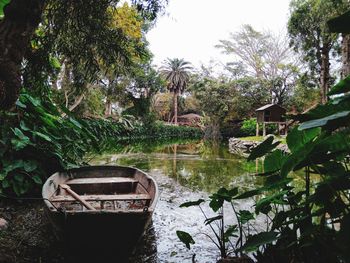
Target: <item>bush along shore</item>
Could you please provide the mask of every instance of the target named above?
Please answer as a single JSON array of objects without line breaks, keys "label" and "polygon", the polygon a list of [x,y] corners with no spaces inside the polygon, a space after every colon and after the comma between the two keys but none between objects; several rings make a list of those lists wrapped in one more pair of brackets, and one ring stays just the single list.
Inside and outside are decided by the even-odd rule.
[{"label": "bush along shore", "polygon": [[19,196],[30,193],[35,194],[39,193],[42,184],[48,176],[54,172],[84,165],[84,156],[90,152],[98,153],[103,151],[105,146],[112,143],[129,142],[153,138],[162,139],[179,138],[192,139],[201,138],[203,132],[198,128],[166,125],[159,123],[154,123],[146,125],[130,121],[124,118],[118,120],[108,119],[77,119],[64,109],[58,109],[49,98],[39,99],[24,91],[17,102],[16,111],[0,113],[0,127],[1,131],[0,150],[0,194],[7,194]]}]

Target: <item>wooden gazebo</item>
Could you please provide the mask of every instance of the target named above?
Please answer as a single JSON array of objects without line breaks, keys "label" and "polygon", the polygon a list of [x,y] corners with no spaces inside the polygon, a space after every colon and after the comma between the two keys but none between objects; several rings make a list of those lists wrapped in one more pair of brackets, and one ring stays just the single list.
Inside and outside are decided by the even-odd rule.
[{"label": "wooden gazebo", "polygon": [[256,109],[257,117],[256,132],[256,136],[259,136],[259,124],[263,124],[263,136],[266,136],[266,124],[270,123],[274,123],[278,124],[278,134],[282,131],[282,135],[287,133],[287,124],[285,120],[284,115],[286,113],[286,109],[279,105],[275,104],[268,104]]}]

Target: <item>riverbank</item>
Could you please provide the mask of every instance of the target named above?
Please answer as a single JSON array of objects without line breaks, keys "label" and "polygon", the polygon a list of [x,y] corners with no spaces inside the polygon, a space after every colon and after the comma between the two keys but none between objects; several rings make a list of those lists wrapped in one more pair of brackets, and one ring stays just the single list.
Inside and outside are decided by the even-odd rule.
[{"label": "riverbank", "polygon": [[[233,137],[229,139],[229,150],[231,153],[246,157],[249,155],[253,148],[254,148],[262,142],[265,138],[261,136],[257,137],[249,137],[237,138]],[[288,147],[286,143],[285,138],[276,138],[275,136],[275,141],[281,141],[281,143],[276,148],[286,152],[290,151],[289,150]]]}]

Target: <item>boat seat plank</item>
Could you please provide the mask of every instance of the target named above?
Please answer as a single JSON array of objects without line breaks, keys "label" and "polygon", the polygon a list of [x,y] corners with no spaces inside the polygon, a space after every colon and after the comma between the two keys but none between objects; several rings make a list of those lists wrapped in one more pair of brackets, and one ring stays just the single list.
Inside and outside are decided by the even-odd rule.
[{"label": "boat seat plank", "polygon": [[79,178],[73,179],[66,181],[67,186],[68,185],[81,184],[101,184],[120,183],[135,183],[139,181],[135,179],[127,177],[103,177],[99,178]]},{"label": "boat seat plank", "polygon": [[[150,210],[138,209],[117,209],[110,211],[116,214],[144,214]],[[98,213],[101,211],[96,211],[86,210],[85,213],[94,214],[94,213]],[[67,214],[75,214],[78,212],[76,211],[66,211]]]},{"label": "boat seat plank", "polygon": [[[136,201],[146,200],[151,200],[151,198],[149,194],[121,194],[117,195],[82,195],[80,196],[82,200],[89,201],[131,201],[135,200]],[[51,198],[50,201],[55,202],[71,202],[76,201],[72,196],[68,195],[58,195]]]}]

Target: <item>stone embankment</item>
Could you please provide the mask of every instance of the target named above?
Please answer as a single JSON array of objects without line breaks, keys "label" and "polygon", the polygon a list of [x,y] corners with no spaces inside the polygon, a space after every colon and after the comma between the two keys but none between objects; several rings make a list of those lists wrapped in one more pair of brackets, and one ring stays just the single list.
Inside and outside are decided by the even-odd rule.
[{"label": "stone embankment", "polygon": [[[229,151],[234,154],[236,154],[247,157],[249,155],[253,148],[255,148],[258,144],[262,143],[257,141],[252,141],[242,140],[238,138],[234,138],[234,137],[229,139]],[[277,149],[279,149],[283,151],[288,152],[289,150],[286,144],[279,144],[277,147]]]}]

